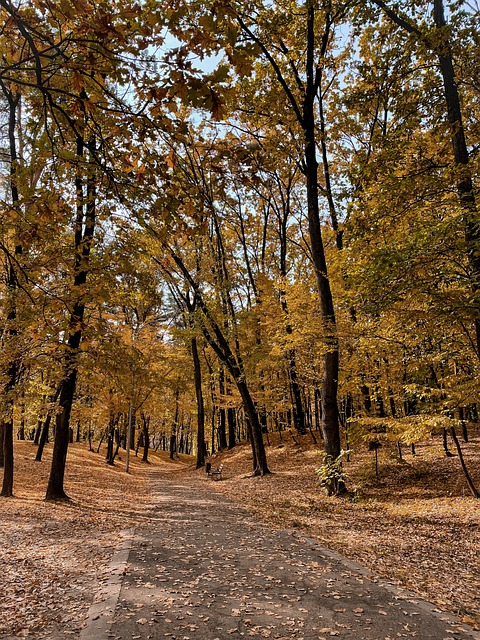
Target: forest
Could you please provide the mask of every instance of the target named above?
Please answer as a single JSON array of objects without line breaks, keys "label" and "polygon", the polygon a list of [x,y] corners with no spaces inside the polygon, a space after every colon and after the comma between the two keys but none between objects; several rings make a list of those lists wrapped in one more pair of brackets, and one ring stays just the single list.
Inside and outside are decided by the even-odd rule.
[{"label": "forest", "polygon": [[475,1],[418,3],[409,0],[203,1],[65,0],[0,1],[1,203],[0,362],[2,497],[15,494],[14,441],[34,440],[38,462],[47,442],[53,443],[51,468],[44,488],[47,501],[67,500],[65,480],[69,442],[86,441],[94,451],[106,444],[106,462],[114,466],[119,450],[142,451],[145,462],[151,449],[195,456],[198,469],[208,456],[248,440],[252,449],[252,476],[269,475],[268,442],[273,434],[308,435],[325,457],[318,462],[320,482],[330,496],[348,490],[341,462],[352,452],[393,446],[398,455],[433,437],[443,444],[443,455],[459,457],[471,495],[480,496],[461,451],[479,420],[480,312],[480,218],[478,208],[480,76],[479,8]]}]

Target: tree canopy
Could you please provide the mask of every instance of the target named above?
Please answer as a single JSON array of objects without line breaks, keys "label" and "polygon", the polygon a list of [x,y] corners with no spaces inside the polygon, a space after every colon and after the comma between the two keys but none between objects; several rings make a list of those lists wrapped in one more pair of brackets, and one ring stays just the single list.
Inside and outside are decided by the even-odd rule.
[{"label": "tree canopy", "polygon": [[108,461],[113,465],[118,447],[152,446],[196,455],[200,467],[208,454],[250,439],[255,476],[270,473],[265,446],[270,431],[309,432],[325,453],[326,490],[333,495],[345,490],[341,476],[331,476],[346,449],[386,440],[412,445],[432,433],[450,433],[457,445],[456,429],[478,419],[480,348],[480,218],[478,208],[479,137],[478,6],[437,0],[427,9],[415,2],[311,0],[303,2],[224,1],[66,2],[0,0],[2,55],[0,63],[1,144],[0,417],[4,472],[2,496],[13,495],[13,441],[15,434],[44,441],[55,424],[54,453],[46,499],[66,499],[64,476],[67,450],[75,425],[79,437],[108,441]]}]

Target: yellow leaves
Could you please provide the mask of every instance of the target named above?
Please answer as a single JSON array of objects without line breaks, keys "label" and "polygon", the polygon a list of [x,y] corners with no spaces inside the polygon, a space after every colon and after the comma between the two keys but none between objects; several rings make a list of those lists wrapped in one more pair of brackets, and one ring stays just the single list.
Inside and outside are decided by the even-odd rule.
[{"label": "yellow leaves", "polygon": [[73,0],[59,0],[59,5],[62,12],[68,19],[73,19],[75,16],[75,6],[72,1]]},{"label": "yellow leaves", "polygon": [[84,88],[84,77],[80,72],[76,71],[75,70],[71,76],[71,80],[72,88],[79,94]]},{"label": "yellow leaves", "polygon": [[215,71],[210,74],[206,77],[206,80],[215,84],[224,82],[228,79],[230,71],[230,67],[225,64],[219,64],[215,70]]},{"label": "yellow leaves", "polygon": [[259,52],[255,45],[248,44],[241,47],[237,47],[227,53],[228,57],[236,72],[240,78],[250,76],[252,72],[253,66],[257,58]]},{"label": "yellow leaves", "polygon": [[73,21],[81,15],[91,15],[93,8],[86,0],[59,0],[58,4],[64,16],[68,19]]},{"label": "yellow leaves", "polygon": [[216,32],[216,21],[215,17],[213,13],[204,13],[199,17],[198,22],[200,27],[204,30],[211,32]]},{"label": "yellow leaves", "polygon": [[348,418],[349,441],[352,443],[367,444],[374,440],[395,442],[400,441],[409,445],[431,438],[432,433],[439,433],[445,428],[450,428],[455,421],[446,416],[431,414],[421,414],[399,418],[366,416],[362,417]]},{"label": "yellow leaves", "polygon": [[171,150],[167,155],[165,159],[166,161],[167,166],[172,169],[175,168],[176,164],[176,155],[175,151]]}]

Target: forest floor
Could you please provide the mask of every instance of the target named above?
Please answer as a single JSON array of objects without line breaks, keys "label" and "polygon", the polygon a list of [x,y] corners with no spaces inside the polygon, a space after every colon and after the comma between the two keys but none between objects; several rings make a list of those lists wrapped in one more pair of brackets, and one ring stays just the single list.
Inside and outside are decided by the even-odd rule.
[{"label": "forest floor", "polygon": [[[114,467],[106,465],[104,455],[89,451],[86,444],[74,444],[69,447],[66,475],[66,491],[72,499],[71,503],[50,503],[44,501],[51,460],[51,445],[47,445],[42,463],[33,462],[36,450],[32,442],[15,441],[15,465],[14,498],[0,498],[0,590],[1,596],[0,619],[0,639],[32,638],[36,639],[78,637],[79,631],[84,625],[88,610],[100,585],[108,579],[107,569],[114,550],[134,528],[138,529],[147,520],[146,509],[150,502],[148,475],[149,465],[142,464],[139,457],[131,456],[131,474],[124,474],[124,461],[117,461]],[[168,460],[168,455],[162,455],[162,460]]]},{"label": "forest floor", "polygon": [[[15,498],[0,500],[0,592],[3,596],[0,611],[0,639],[29,638],[39,639],[77,637],[96,594],[108,577],[108,566],[114,550],[136,530],[148,526],[151,501],[149,478],[155,468],[179,472],[183,483],[203,483],[229,497],[271,527],[300,532],[355,561],[380,576],[406,588],[478,629],[480,625],[480,502],[470,496],[457,457],[445,458],[438,438],[417,447],[417,455],[399,462],[387,446],[379,451],[379,477],[375,476],[373,452],[356,451],[346,465],[350,494],[337,499],[324,496],[314,471],[322,461],[310,436],[283,433],[282,440],[270,433],[267,454],[272,475],[250,479],[252,461],[250,448],[246,444],[211,458],[213,464],[225,463],[224,480],[216,482],[208,481],[204,470],[195,470],[192,458],[184,456],[172,463],[165,453],[151,454],[151,466],[132,455],[130,475],[124,473],[124,460],[117,460],[115,467],[106,466],[103,453],[89,452],[86,444],[71,444],[67,461],[66,488],[73,502],[65,504],[46,503],[44,499],[51,458],[51,445],[47,446],[42,464],[33,462],[35,448],[31,442],[15,442]],[[480,483],[480,431],[471,431],[471,443],[463,445],[466,462],[477,487]]]},{"label": "forest floor", "polygon": [[[386,446],[379,450],[379,476],[375,472],[374,452],[360,451],[352,454],[350,462],[345,463],[349,493],[339,498],[328,498],[322,492],[315,470],[320,466],[322,459],[310,435],[302,436],[284,433],[282,439],[270,433],[267,454],[269,468],[273,473],[263,478],[248,478],[252,468],[252,454],[249,446],[238,447],[209,459],[214,466],[224,462],[224,480],[216,482],[204,480],[271,527],[301,532],[362,565],[376,574],[410,590],[443,611],[455,614],[465,623],[480,629],[480,500],[471,497],[457,457],[445,457],[440,436],[418,446],[414,457],[404,448],[403,461],[398,461],[396,448]],[[480,429],[470,431],[470,443],[462,445],[467,466],[476,485],[480,489]],[[206,476],[202,470],[191,472],[194,477]]]}]

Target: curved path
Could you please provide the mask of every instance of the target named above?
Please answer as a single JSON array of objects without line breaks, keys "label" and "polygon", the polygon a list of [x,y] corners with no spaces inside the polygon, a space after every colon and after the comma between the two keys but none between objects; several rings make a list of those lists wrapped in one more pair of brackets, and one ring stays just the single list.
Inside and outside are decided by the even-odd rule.
[{"label": "curved path", "polygon": [[400,638],[416,638],[420,640],[463,640],[480,636],[447,616],[434,612],[431,606],[368,575],[365,570],[307,538],[270,530],[201,480],[196,484],[178,474],[156,471],[152,473],[152,502],[150,526],[133,538],[129,552],[124,549],[115,557],[110,590],[92,612],[89,624],[82,634],[82,640],[126,639],[201,640],[231,640],[254,637],[281,640],[320,640],[334,638],[341,640],[396,640]]}]

